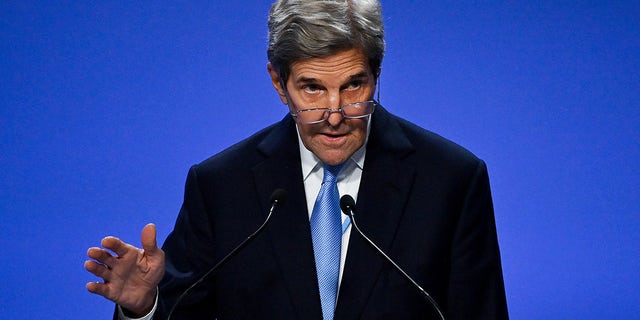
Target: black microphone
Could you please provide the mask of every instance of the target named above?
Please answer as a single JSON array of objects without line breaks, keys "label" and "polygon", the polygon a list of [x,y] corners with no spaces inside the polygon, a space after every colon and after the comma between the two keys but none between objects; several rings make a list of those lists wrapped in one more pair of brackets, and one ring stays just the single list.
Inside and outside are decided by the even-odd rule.
[{"label": "black microphone", "polygon": [[356,222],[354,217],[355,207],[355,200],[349,195],[343,195],[340,200],[340,206],[343,213],[350,217],[351,222],[357,231],[369,244],[407,280],[417,288],[422,295],[430,304],[439,315],[440,319],[445,320],[444,316],[436,301],[401,268],[371,240],[361,231]]},{"label": "black microphone", "polygon": [[283,189],[277,189],[271,194],[270,199],[271,206],[266,218],[260,227],[243,241],[211,268],[194,283],[181,294],[173,305],[166,319],[170,320],[175,309],[184,297],[186,297],[191,290],[205,280],[209,276],[214,273],[232,257],[236,254],[260,233],[268,223],[276,207],[283,204],[286,200],[287,192]]}]

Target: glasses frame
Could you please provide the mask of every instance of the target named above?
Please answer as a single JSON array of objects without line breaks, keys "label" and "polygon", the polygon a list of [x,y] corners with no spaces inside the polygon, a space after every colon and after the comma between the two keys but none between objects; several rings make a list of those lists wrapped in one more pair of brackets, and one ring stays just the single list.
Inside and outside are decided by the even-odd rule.
[{"label": "glasses frame", "polygon": [[[313,108],[309,109],[297,110],[289,114],[299,123],[304,124],[314,124],[321,123],[325,121],[329,118],[330,114],[334,112],[340,112],[345,119],[358,119],[367,117],[371,115],[375,110],[377,104],[375,100],[368,100],[364,101],[349,103],[345,104],[336,108]],[[372,108],[371,112],[363,115],[353,116],[349,116],[344,113],[344,108],[352,105],[356,105],[359,104],[371,104]],[[323,118],[319,120],[309,121],[301,121],[299,117],[300,114],[304,114],[305,112],[316,111],[325,110]]]}]

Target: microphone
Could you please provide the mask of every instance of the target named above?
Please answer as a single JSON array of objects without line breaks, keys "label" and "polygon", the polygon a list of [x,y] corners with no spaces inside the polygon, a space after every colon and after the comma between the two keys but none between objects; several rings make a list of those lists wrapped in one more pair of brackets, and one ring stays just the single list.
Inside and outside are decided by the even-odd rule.
[{"label": "microphone", "polygon": [[214,273],[232,257],[236,254],[260,233],[268,223],[276,207],[282,205],[286,200],[287,194],[284,189],[277,189],[271,194],[270,199],[271,206],[266,218],[260,227],[243,241],[211,268],[194,283],[181,294],[173,305],[166,319],[170,320],[175,309],[179,304],[183,298],[187,296],[190,291],[205,280],[209,276]]},{"label": "microphone", "polygon": [[445,320],[444,316],[436,301],[401,268],[371,240],[361,231],[357,224],[354,216],[355,208],[355,200],[348,194],[342,196],[340,200],[340,206],[343,213],[349,216],[352,224],[360,235],[388,262],[414,286],[418,289],[421,294],[430,304],[438,314],[440,319]]}]

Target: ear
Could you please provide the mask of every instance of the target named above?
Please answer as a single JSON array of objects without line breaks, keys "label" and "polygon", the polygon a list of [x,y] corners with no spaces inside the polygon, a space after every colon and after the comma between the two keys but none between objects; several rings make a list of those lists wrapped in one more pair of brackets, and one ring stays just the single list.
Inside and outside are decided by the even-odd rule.
[{"label": "ear", "polygon": [[288,104],[285,92],[285,88],[283,88],[283,82],[280,77],[279,73],[273,68],[270,62],[268,62],[267,65],[267,69],[269,74],[271,78],[272,84],[277,92],[281,100],[284,104]]}]

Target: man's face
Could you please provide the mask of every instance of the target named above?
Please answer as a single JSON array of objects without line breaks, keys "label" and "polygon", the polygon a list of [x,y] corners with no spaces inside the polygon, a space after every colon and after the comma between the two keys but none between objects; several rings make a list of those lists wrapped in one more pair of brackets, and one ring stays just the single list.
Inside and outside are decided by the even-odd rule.
[{"label": "man's face", "polygon": [[[286,89],[282,87],[279,74],[268,65],[272,81],[282,100],[288,106],[291,113],[301,110],[316,108],[337,108],[345,104],[371,100],[375,91],[375,78],[368,64],[368,60],[360,49],[350,49],[330,56],[299,61],[292,63],[289,77],[286,84]],[[339,111],[331,113],[326,121],[315,124],[305,124],[298,122],[297,126],[303,143],[307,149],[311,151],[326,164],[335,165],[342,163],[350,157],[364,144],[366,137],[368,117],[357,119],[345,119]]]}]

